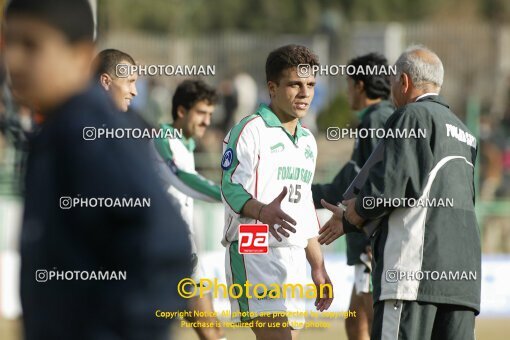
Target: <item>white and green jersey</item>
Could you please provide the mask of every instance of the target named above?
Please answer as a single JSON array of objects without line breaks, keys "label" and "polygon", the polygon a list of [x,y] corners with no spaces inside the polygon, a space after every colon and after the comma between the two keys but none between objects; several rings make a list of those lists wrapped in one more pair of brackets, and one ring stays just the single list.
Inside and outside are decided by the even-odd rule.
[{"label": "white and green jersey", "polygon": [[303,127],[298,123],[295,136],[290,135],[282,125],[278,118],[267,105],[261,104],[255,114],[246,117],[233,127],[224,140],[223,151],[223,156],[221,164],[223,170],[221,188],[225,209],[225,223],[222,244],[226,246],[232,242],[238,240],[238,225],[248,223],[262,223],[253,219],[240,215],[241,210],[247,201],[254,198],[266,204],[274,200],[281,192],[284,186],[288,188],[288,193],[282,202],[281,207],[283,211],[296,220],[295,233],[279,242],[269,234],[269,245],[274,247],[294,245],[305,248],[309,239],[318,236],[319,224],[312,199],[311,187],[316,165],[317,147],[315,139],[309,130]]},{"label": "white and green jersey", "polygon": [[[191,138],[187,139],[171,138],[156,138],[154,142],[155,147],[158,152],[160,159],[158,170],[161,178],[166,186],[169,194],[176,199],[180,207],[181,213],[189,228],[192,236],[194,232],[193,225],[193,199],[198,199],[213,202],[217,202],[221,201],[221,196],[219,186],[203,177],[196,172],[193,152],[195,148],[195,141]],[[172,126],[168,124],[164,124],[160,126],[164,130],[173,130]]]}]

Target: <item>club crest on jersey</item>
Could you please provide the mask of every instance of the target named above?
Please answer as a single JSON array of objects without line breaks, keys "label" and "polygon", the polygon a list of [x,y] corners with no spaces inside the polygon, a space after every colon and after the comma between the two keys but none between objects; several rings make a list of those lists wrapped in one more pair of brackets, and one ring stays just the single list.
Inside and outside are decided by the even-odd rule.
[{"label": "club crest on jersey", "polygon": [[312,159],[313,161],[314,157],[314,154],[309,145],[308,144],[305,150],[305,158],[308,159]]},{"label": "club crest on jersey", "polygon": [[233,152],[232,148],[228,148],[224,153],[221,162],[221,166],[223,170],[228,170],[232,164],[233,162]]}]

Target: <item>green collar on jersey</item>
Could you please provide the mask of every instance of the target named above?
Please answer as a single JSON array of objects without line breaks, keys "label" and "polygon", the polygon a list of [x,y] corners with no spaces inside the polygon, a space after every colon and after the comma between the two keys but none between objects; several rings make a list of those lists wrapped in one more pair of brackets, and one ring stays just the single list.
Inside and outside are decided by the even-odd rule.
[{"label": "green collar on jersey", "polygon": [[[193,138],[186,138],[183,134],[183,139],[182,137],[181,141],[187,149],[191,152],[193,152],[196,146],[195,142]],[[163,130],[169,129],[172,133],[173,132],[175,128],[170,124],[161,124],[162,131]]]},{"label": "green collar on jersey", "polygon": [[290,134],[282,125],[281,122],[274,112],[272,111],[270,107],[265,104],[261,104],[257,110],[256,114],[260,115],[264,121],[267,126],[272,127],[280,127],[289,137],[293,143],[296,143],[299,138],[304,136],[308,136],[309,134],[301,125],[300,121],[298,120],[295,137]]}]

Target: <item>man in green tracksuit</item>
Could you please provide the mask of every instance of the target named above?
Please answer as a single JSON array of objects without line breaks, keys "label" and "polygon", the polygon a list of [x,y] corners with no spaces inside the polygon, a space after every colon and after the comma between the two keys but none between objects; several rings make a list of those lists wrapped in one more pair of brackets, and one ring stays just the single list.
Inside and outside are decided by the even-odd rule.
[{"label": "man in green tracksuit", "polygon": [[[186,80],[179,84],[172,99],[172,124],[163,124],[159,127],[170,137],[164,138],[154,138],[154,145],[157,151],[156,157],[158,165],[157,170],[161,180],[167,191],[176,201],[183,217],[189,228],[192,247],[192,259],[193,269],[192,278],[199,286],[201,278],[205,278],[203,265],[197,255],[198,251],[195,242],[195,231],[193,219],[194,212],[193,207],[194,199],[210,202],[221,202],[221,196],[219,186],[203,177],[195,170],[194,152],[196,139],[202,138],[210,124],[218,97],[214,88],[200,80]],[[203,297],[193,296],[190,300],[189,309],[206,316],[196,315],[185,318],[197,325],[193,327],[200,339],[210,340],[225,339],[223,329],[218,326],[218,320],[214,315],[213,303],[210,294]],[[203,327],[198,324],[212,324],[216,327]],[[178,130],[182,132],[183,138],[176,138]]]},{"label": "man in green tracksuit", "polygon": [[[347,247],[347,265],[354,266],[355,278],[349,308],[357,312],[356,318],[347,318],[345,324],[346,330],[349,340],[356,340],[369,339],[373,314],[372,299],[370,288],[370,260],[366,250],[369,245],[369,239],[362,233],[351,233],[346,235]],[[357,111],[360,122],[356,131],[361,135],[373,129],[379,129],[383,130],[385,122],[394,111],[393,105],[387,100],[390,94],[390,80],[387,74],[355,74],[347,77],[349,107]],[[331,202],[342,202],[342,195],[363,166],[379,140],[370,134],[368,138],[356,138],[351,160],[343,166],[332,182],[327,184],[312,184],[313,201],[316,208],[322,208],[321,199]],[[379,54],[372,53],[352,59],[348,64],[358,67],[388,66],[386,58]],[[320,230],[319,244],[329,244],[339,237],[339,229],[334,229],[332,224]]]},{"label": "man in green tracksuit", "polygon": [[367,181],[356,198],[342,202],[347,206],[344,214],[340,208],[325,203],[335,214],[327,223],[337,223],[343,217],[343,232],[353,231],[352,225],[362,228],[367,220],[381,219],[372,237],[374,301],[373,339],[474,339],[475,316],[480,310],[481,276],[481,252],[479,231],[475,214],[474,166],[477,152],[477,141],[438,94],[443,80],[443,66],[437,54],[420,46],[407,49],[396,62],[397,74],[392,80],[392,97],[397,109],[386,124],[386,132],[408,131],[408,138],[387,137],[384,141],[384,159],[372,168]]}]

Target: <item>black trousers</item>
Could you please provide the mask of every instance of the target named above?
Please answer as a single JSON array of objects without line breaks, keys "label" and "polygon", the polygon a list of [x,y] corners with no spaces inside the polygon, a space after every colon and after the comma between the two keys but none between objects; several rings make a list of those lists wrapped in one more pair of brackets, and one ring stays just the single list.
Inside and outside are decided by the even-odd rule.
[{"label": "black trousers", "polygon": [[374,306],[374,315],[371,338],[373,340],[474,340],[475,316],[475,311],[469,307],[447,304],[440,304],[416,301],[388,300],[377,302]]}]

